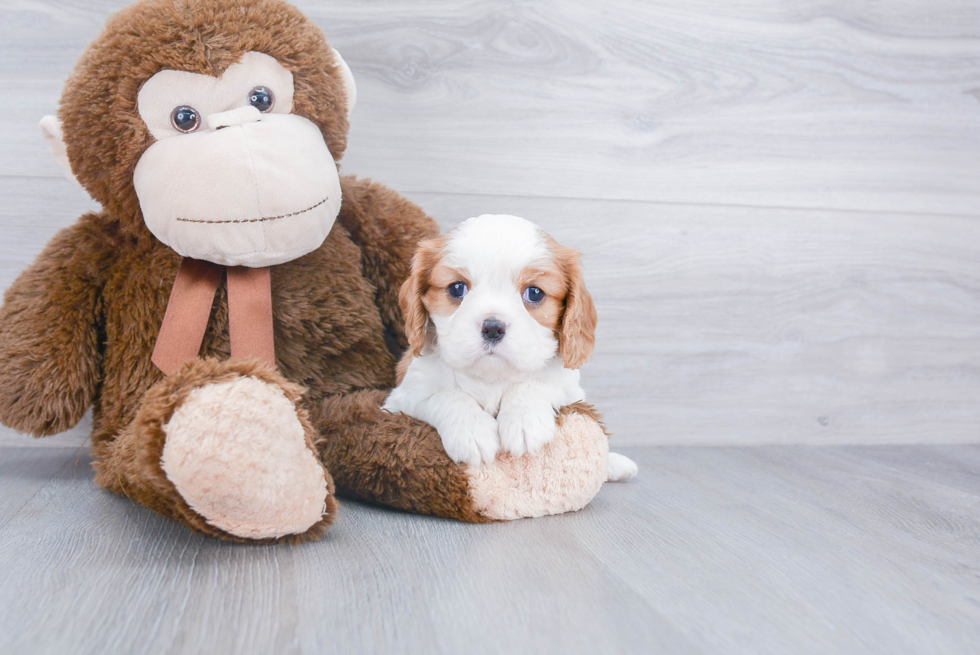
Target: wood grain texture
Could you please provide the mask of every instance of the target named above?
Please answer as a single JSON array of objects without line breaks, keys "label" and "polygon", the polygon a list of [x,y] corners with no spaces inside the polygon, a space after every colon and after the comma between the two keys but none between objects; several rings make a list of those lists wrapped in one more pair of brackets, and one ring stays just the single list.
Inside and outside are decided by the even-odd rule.
[{"label": "wood grain texture", "polygon": [[[588,397],[606,414],[609,426],[623,444],[900,443],[976,443],[980,432],[980,221],[965,217],[678,205],[615,201],[409,193],[448,229],[466,217],[486,212],[519,214],[537,222],[563,243],[583,250],[587,281],[600,315],[595,358],[582,371]],[[0,289],[6,288],[56,231],[92,205],[81,191],[62,179],[0,179],[0,222],[9,227],[0,246]],[[27,439],[0,428],[0,443],[27,444]],[[57,443],[80,444],[86,425]]]},{"label": "wood grain texture", "polygon": [[[631,444],[967,442],[980,440],[980,8],[974,0],[898,0],[889,3],[720,1],[351,1],[302,4],[354,69],[360,92],[345,170],[376,177],[419,201],[448,228],[467,216],[494,211],[525,215],[583,253],[601,319],[596,359],[583,372],[590,399],[606,412],[618,448],[638,460],[642,474],[630,484],[608,485],[590,507],[576,514],[497,525],[471,526],[348,503],[326,541],[302,546],[247,547],[207,540],[93,485],[88,459],[79,455],[89,420],[65,435],[35,442],[0,428],[0,652],[426,653],[974,653],[980,638],[980,450],[974,446],[627,448]],[[94,205],[61,177],[37,133],[37,120],[55,110],[63,81],[106,17],[126,1],[0,0],[0,80],[6,100],[0,135],[0,289],[5,289],[56,232]]]},{"label": "wood grain texture", "polygon": [[91,471],[66,448],[43,451],[67,463],[39,486],[32,477],[5,473],[39,457],[37,450],[0,448],[0,498],[30,496],[12,516],[0,520],[0,652],[309,653],[830,653],[973,653],[980,637],[980,448],[974,446],[886,447],[635,448],[625,451],[640,463],[641,475],[630,483],[606,486],[591,506],[575,514],[495,525],[467,525],[348,503],[325,541],[301,546],[240,546],[200,537],[124,499],[93,487]]},{"label": "wood grain texture", "polygon": [[[586,388],[623,444],[976,442],[980,435],[980,281],[975,263],[980,250],[980,65],[980,6],[971,0],[875,3],[659,2],[356,2],[300,4],[345,54],[359,81],[360,94],[345,171],[370,175],[405,192],[449,226],[470,215],[492,211],[523,214],[583,251],[601,315],[598,351],[585,372]],[[37,133],[37,117],[55,110],[61,86],[84,47],[122,0],[75,3],[59,0],[0,4],[0,81],[11,98],[0,127],[0,285],[3,290],[58,230],[94,204],[64,181]],[[0,443],[64,445],[83,441],[85,426],[58,440],[31,442],[0,428]]]},{"label": "wood grain texture", "polygon": [[980,437],[980,239],[980,221],[965,217],[657,204],[652,203],[410,193],[448,228],[470,215],[514,212],[537,222],[562,243],[583,250],[587,282],[600,316],[594,360],[583,369],[583,386],[623,444],[848,443],[976,443]]},{"label": "wood grain texture", "polygon": [[[910,211],[977,216],[980,191],[980,6],[972,0],[898,0],[889,3],[791,2],[698,0],[686,3],[628,0],[554,2],[361,0],[299,3],[350,62],[360,89],[347,165],[352,170],[371,173],[405,191],[454,192],[726,204]],[[127,1],[73,1],[6,2],[0,17],[0,74],[11,102],[0,125],[0,175],[58,175],[35,135],[38,117],[54,111],[62,82],[80,53],[109,14]]]},{"label": "wood grain texture", "polygon": [[77,448],[56,447],[38,450],[34,448],[3,448],[0,460],[0,531],[5,523],[21,511],[28,502],[55,476],[64,477],[66,468],[81,461],[83,465],[88,466],[88,456]]}]

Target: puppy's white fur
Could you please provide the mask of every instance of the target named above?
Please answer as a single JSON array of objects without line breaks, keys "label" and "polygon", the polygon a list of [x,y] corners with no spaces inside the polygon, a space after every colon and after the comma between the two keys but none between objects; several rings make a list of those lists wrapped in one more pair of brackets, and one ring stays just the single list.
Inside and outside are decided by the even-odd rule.
[{"label": "puppy's white fur", "polygon": [[[582,280],[576,253],[558,245],[533,223],[513,215],[484,215],[467,220],[440,240],[423,243],[413,265],[413,274],[402,289],[401,298],[412,348],[402,365],[405,375],[383,405],[390,412],[402,412],[431,424],[437,429],[452,460],[474,466],[494,460],[500,449],[518,456],[537,452],[554,438],[558,408],[585,399],[577,367],[591,355],[595,323],[594,307]],[[626,479],[636,474],[636,465],[621,455],[610,454],[608,479]],[[483,325],[489,318],[504,324],[504,337],[494,343],[484,338]],[[523,297],[527,286],[547,287],[548,302],[530,303]],[[451,298],[447,287],[454,282],[465,282],[469,291],[460,299]]]}]

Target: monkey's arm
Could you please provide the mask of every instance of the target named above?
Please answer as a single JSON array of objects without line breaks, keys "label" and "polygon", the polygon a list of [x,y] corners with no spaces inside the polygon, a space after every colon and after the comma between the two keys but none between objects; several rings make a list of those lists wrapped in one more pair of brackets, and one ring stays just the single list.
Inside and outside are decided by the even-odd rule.
[{"label": "monkey's arm", "polygon": [[38,436],[47,436],[61,432],[75,425],[93,401],[100,378],[100,342],[97,324],[97,306],[104,277],[105,251],[112,249],[101,244],[93,232],[94,216],[88,215],[74,225],[59,232],[45,248],[32,265],[17,278],[6,292],[0,312],[0,422],[12,428]]},{"label": "monkey's arm", "polygon": [[401,350],[407,347],[404,330],[404,323],[398,302],[398,293],[401,285],[410,274],[411,262],[419,241],[437,236],[439,232],[438,224],[420,208],[391,189],[369,180],[359,180],[352,176],[342,177],[343,202],[338,220],[350,234],[353,241],[361,247],[365,274],[378,290],[376,301],[386,328],[386,337],[397,342]]},{"label": "monkey's arm", "polygon": [[607,465],[608,439],[597,411],[583,402],[564,407],[559,411],[558,426],[553,442],[536,455],[502,456],[493,464],[474,467],[457,464],[446,453],[439,434],[430,425],[400,413],[390,413],[381,409],[386,391],[364,390],[316,401],[309,407],[310,419],[323,437],[317,443],[322,459],[334,481],[339,496],[396,507],[407,511],[473,522],[504,520],[574,511],[588,504],[608,477]]}]

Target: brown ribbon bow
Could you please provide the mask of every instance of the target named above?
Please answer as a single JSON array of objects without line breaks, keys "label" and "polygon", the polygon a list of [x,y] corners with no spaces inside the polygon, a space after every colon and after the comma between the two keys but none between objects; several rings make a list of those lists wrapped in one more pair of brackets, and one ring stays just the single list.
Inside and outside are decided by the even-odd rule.
[{"label": "brown ribbon bow", "polygon": [[206,261],[184,258],[173,285],[166,311],[154,349],[151,360],[164,374],[170,375],[184,362],[198,357],[208,323],[215,295],[224,271],[227,271],[227,283],[231,356],[237,358],[258,358],[275,366],[273,330],[270,268],[227,267]]}]

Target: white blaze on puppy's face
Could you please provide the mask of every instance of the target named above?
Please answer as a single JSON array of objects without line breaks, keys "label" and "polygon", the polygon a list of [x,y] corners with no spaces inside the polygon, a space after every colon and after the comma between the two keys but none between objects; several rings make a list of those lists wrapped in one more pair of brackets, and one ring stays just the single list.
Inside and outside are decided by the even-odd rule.
[{"label": "white blaze on puppy's face", "polygon": [[292,113],[294,76],[273,57],[252,51],[218,77],[171,70],[159,71],[142,86],[138,98],[139,114],[157,141],[144,152],[135,169],[134,183],[145,223],[154,235],[182,255],[226,265],[269,266],[295,259],[319,247],[330,231],[341,205],[341,189],[336,163],[315,123]]},{"label": "white blaze on puppy's face", "polygon": [[521,218],[503,215],[483,215],[464,222],[444,238],[436,252],[429,254],[426,282],[420,290],[422,303],[435,330],[435,344],[447,366],[488,379],[519,379],[543,369],[555,356],[558,346],[558,334],[569,281],[555,256],[557,245],[532,223]]}]

